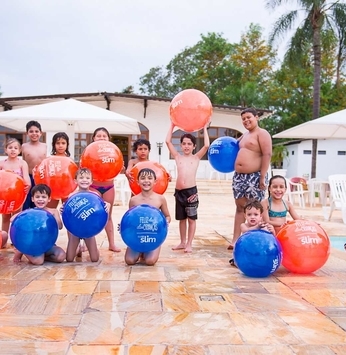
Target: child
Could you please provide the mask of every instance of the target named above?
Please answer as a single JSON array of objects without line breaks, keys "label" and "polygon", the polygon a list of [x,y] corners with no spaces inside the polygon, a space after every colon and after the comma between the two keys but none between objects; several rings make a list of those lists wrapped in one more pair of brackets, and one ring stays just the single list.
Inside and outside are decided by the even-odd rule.
[{"label": "child", "polygon": [[[168,208],[166,200],[164,196],[156,193],[152,190],[156,181],[156,174],[152,169],[144,168],[139,171],[138,176],[138,183],[141,188],[141,192],[137,195],[133,196],[130,200],[129,204],[129,208],[139,205],[143,204],[147,204],[160,209],[166,218],[167,223],[170,223],[171,219]],[[154,265],[157,261],[159,257],[161,247],[159,247],[154,250],[149,252],[141,253],[134,251],[128,247],[125,254],[125,262],[129,265],[133,265],[141,259],[145,264],[150,266]]]},{"label": "child", "polygon": [[197,212],[199,202],[196,184],[196,175],[200,160],[204,156],[208,149],[210,144],[207,129],[209,122],[204,127],[204,146],[195,154],[192,153],[196,146],[196,138],[191,134],[186,133],[182,135],[180,142],[183,153],[181,154],[177,151],[172,143],[172,133],[175,126],[172,122],[167,134],[166,141],[167,146],[171,154],[174,158],[177,166],[177,176],[175,192],[176,208],[175,216],[176,220],[179,220],[180,242],[177,246],[172,248],[174,250],[184,249],[184,252],[188,253],[192,252],[192,242],[195,235],[196,228]]},{"label": "child", "polygon": [[[86,168],[80,168],[76,174],[76,181],[78,186],[78,190],[70,195],[71,196],[78,192],[85,192],[96,193],[88,190],[93,182],[92,175],[90,170]],[[77,252],[81,239],[75,236],[68,232],[68,244],[66,254],[66,262],[72,262],[76,256],[81,256],[81,248],[77,254]],[[97,262],[99,259],[99,251],[97,247],[96,240],[95,236],[89,238],[83,239],[89,252],[90,260],[93,262]],[[106,210],[109,214],[109,203],[106,203]],[[61,212],[64,210],[62,205]],[[98,193],[95,194],[99,195]]]},{"label": "child", "polygon": [[132,170],[133,166],[139,162],[148,161],[149,159],[149,154],[151,149],[151,145],[149,141],[145,139],[138,139],[133,143],[133,147],[132,150],[137,156],[136,158],[132,158],[128,163],[128,166],[125,172],[125,174],[129,181],[132,182],[134,178],[131,173],[131,168]]},{"label": "child", "polygon": [[[35,185],[32,173],[33,168],[37,165],[41,163],[43,159],[45,159],[47,155],[47,144],[40,142],[40,137],[42,136],[42,132],[40,123],[36,121],[29,121],[26,125],[26,129],[29,142],[22,144],[22,154],[23,160],[27,162],[29,171],[29,175],[31,180],[31,188]],[[23,210],[35,207],[34,203],[32,201],[30,192],[29,192],[23,206]]]},{"label": "child", "polygon": [[[52,150],[51,152],[52,156],[55,156],[70,157],[69,146],[69,139],[68,135],[64,132],[59,132],[55,134],[54,135],[52,139]],[[58,204],[59,204],[59,200],[51,200],[48,205],[49,208],[57,208]],[[62,202],[66,202],[67,198],[62,200]]]},{"label": "child", "polygon": [[[100,194],[104,201],[110,204],[109,213],[109,218],[105,228],[109,244],[109,250],[116,252],[120,252],[121,250],[120,248],[116,247],[114,239],[114,226],[112,216],[112,208],[114,204],[115,194],[114,183],[114,179],[106,181],[102,181],[102,182],[94,180],[90,186],[91,190]],[[111,139],[110,135],[107,129],[103,127],[100,127],[95,130],[92,137],[92,141],[110,141]]]},{"label": "child", "polygon": [[[0,162],[0,170],[4,170],[11,171],[23,178],[25,183],[25,187],[24,192],[27,194],[31,186],[31,183],[28,171],[28,164],[24,161],[18,157],[21,151],[21,147],[20,143],[17,139],[13,138],[7,138],[5,145],[5,153],[7,154],[8,158]],[[9,214],[2,214],[2,231],[8,233],[9,229],[10,221],[12,215],[19,212],[23,209],[21,208]]]},{"label": "child", "polygon": [[[262,219],[263,209],[261,202],[254,200],[250,200],[245,204],[244,209],[244,214],[245,222],[241,224],[240,228],[241,230],[241,235],[249,231],[256,230],[265,230],[275,235],[275,231],[273,226],[269,223],[264,222]],[[236,266],[233,258],[229,261],[232,266]]]},{"label": "child", "polygon": [[294,209],[293,205],[287,200],[283,199],[285,193],[287,189],[287,185],[286,180],[283,176],[275,175],[269,180],[269,184],[268,189],[269,195],[268,199],[262,200],[262,205],[264,209],[263,217],[265,222],[269,222],[274,228],[277,233],[281,227],[286,221],[287,211],[294,220],[299,219],[298,215]]},{"label": "child", "polygon": [[244,206],[248,200],[255,199],[260,201],[264,199],[266,186],[267,173],[269,166],[272,153],[272,141],[269,133],[258,125],[259,117],[256,110],[252,108],[247,108],[241,112],[242,124],[247,131],[238,139],[239,143],[239,150],[235,164],[235,172],[233,178],[233,191],[236,207],[233,236],[232,244],[227,248],[232,250],[234,245],[241,233],[240,226],[244,221],[244,214],[243,212]]},{"label": "child", "polygon": [[[63,224],[62,223],[59,213],[56,209],[51,209],[46,206],[50,200],[51,191],[50,187],[44,184],[39,184],[34,186],[31,190],[31,197],[35,207],[39,208],[51,213],[53,215],[57,222],[59,230],[62,229]],[[35,265],[42,265],[45,260],[58,263],[64,262],[66,255],[63,249],[56,245],[55,245],[49,250],[43,254],[38,256],[34,256],[26,254],[24,254],[31,263]],[[16,263],[20,262],[23,255],[19,250],[15,250],[15,254],[13,260]],[[15,219],[15,216],[11,217]]]}]

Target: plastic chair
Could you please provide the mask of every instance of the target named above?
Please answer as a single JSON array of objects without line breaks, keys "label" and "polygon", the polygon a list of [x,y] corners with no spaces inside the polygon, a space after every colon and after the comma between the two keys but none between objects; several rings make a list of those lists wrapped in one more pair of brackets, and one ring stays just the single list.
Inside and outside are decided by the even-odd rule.
[{"label": "plastic chair", "polygon": [[119,200],[121,201],[123,206],[127,205],[128,204],[131,197],[131,190],[129,186],[128,180],[124,174],[120,174],[115,178],[114,182],[115,188],[115,200]]},{"label": "plastic chair", "polygon": [[292,178],[290,179],[286,178],[287,186],[287,188],[286,193],[290,202],[293,203],[295,202],[295,198],[298,198],[298,202],[300,207],[305,208],[305,198],[308,197],[309,191],[304,187],[308,185],[306,184],[306,180],[302,178]]},{"label": "plastic chair", "polygon": [[335,175],[331,175],[328,177],[330,188],[330,195],[331,203],[330,208],[324,206],[325,219],[330,220],[331,217],[334,210],[341,210],[342,214],[343,223],[346,224],[346,174],[337,174]]}]

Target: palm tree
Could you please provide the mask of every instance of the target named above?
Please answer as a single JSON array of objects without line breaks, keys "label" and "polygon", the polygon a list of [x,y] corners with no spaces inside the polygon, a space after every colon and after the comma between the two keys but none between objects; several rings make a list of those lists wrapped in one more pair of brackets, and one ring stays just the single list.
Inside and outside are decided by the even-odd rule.
[{"label": "palm tree", "polygon": [[[298,9],[290,11],[280,16],[275,23],[269,39],[271,44],[276,40],[283,37],[288,31],[292,30],[301,13],[303,13],[304,17],[292,37],[290,43],[289,52],[294,52],[298,57],[307,41],[312,42],[314,73],[312,119],[318,118],[320,114],[320,92],[321,70],[321,34],[322,30],[331,30],[338,36],[338,29],[343,28],[346,18],[346,5],[344,0],[334,0],[330,1],[326,0],[266,0],[266,4],[267,8],[274,9],[283,4],[290,2],[297,4]],[[316,166],[317,140],[313,139],[312,154],[311,177],[316,177]]]}]

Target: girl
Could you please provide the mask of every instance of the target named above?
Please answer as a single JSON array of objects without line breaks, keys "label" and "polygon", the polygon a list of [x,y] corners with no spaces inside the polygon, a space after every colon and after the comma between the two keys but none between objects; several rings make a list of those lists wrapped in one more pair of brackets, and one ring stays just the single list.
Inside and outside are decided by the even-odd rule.
[{"label": "girl", "polygon": [[[122,250],[115,246],[114,235],[114,227],[112,217],[112,209],[114,204],[115,194],[114,183],[114,179],[111,179],[107,181],[101,181],[103,182],[93,180],[93,184],[89,187],[91,191],[96,191],[100,194],[104,201],[110,204],[109,211],[109,218],[105,228],[109,244],[109,250],[116,252],[120,252]],[[110,135],[107,129],[103,127],[100,127],[95,130],[92,137],[93,142],[100,141],[110,141],[111,139]]]},{"label": "girl", "polygon": [[131,173],[131,168],[132,170],[133,166],[139,162],[148,161],[149,159],[149,154],[151,149],[151,145],[149,141],[145,139],[137,139],[133,144],[133,146],[132,151],[138,156],[133,158],[128,162],[128,166],[126,170],[125,174],[129,181],[132,182],[134,178]]},{"label": "girl", "polygon": [[268,191],[269,193],[269,197],[261,202],[264,209],[263,216],[263,220],[273,225],[276,233],[276,235],[282,226],[286,222],[287,211],[294,220],[299,219],[299,217],[294,208],[291,202],[283,199],[285,193],[287,189],[287,185],[286,180],[283,176],[279,175],[274,175],[269,181]]},{"label": "girl", "polygon": [[[69,146],[69,139],[68,135],[64,132],[58,132],[53,136],[52,141],[52,148],[51,155],[54,156],[70,157]],[[59,203],[59,200],[53,200],[53,199],[48,203],[47,207],[56,209]],[[66,201],[68,199],[67,198],[62,200],[62,203]]]},{"label": "girl", "polygon": [[[25,188],[24,190],[26,194],[29,192],[31,185],[31,181],[29,175],[29,170],[27,162],[19,158],[18,157],[21,152],[21,144],[17,139],[13,138],[7,138],[5,145],[5,153],[7,154],[8,158],[0,162],[0,170],[4,170],[11,171],[15,173],[23,178],[25,183]],[[8,233],[10,223],[11,215],[16,214],[22,210],[22,207],[16,211],[10,214],[2,214],[2,231]]]}]

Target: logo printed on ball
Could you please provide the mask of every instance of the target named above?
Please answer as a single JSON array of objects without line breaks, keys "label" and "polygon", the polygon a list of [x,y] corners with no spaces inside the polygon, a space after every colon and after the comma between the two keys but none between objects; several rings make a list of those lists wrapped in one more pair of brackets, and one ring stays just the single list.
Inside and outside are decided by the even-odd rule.
[{"label": "logo printed on ball", "polygon": [[140,241],[140,243],[156,243],[156,239],[155,237],[151,237],[148,235],[144,235],[146,236],[141,236]]},{"label": "logo printed on ball", "polygon": [[80,216],[83,220],[84,221],[91,215],[97,211],[93,208],[89,208],[88,210],[82,211],[82,214],[81,212]]},{"label": "logo printed on ball", "polygon": [[305,236],[298,239],[302,240],[301,241],[302,245],[309,244],[320,244],[322,242],[322,238],[318,236],[316,237]]}]

